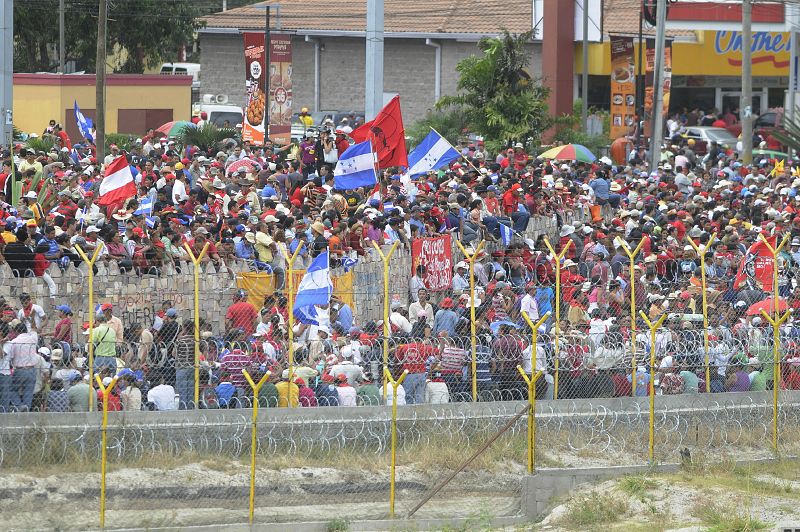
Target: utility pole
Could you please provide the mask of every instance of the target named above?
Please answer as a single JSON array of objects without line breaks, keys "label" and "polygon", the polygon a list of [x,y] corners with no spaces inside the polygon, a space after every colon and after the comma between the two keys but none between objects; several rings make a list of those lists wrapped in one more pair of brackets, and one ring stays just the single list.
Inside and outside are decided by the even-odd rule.
[{"label": "utility pole", "polygon": [[65,19],[64,21],[65,13],[65,0],[59,0],[59,73],[63,74],[65,71]]},{"label": "utility pole", "polygon": [[0,11],[0,128],[2,134],[0,145],[12,144],[13,100],[13,0],[5,0]]},{"label": "utility pole", "polygon": [[[788,95],[788,100],[785,111],[787,112],[790,120],[795,121],[796,117],[796,96],[798,76],[798,58],[797,47],[798,43],[797,32],[793,29],[790,34],[790,71]],[[787,151],[790,158],[793,156],[793,151],[790,146]]]},{"label": "utility pole", "polygon": [[222,12],[227,11],[227,0],[223,0],[222,7]]},{"label": "utility pole", "polygon": [[95,122],[96,131],[95,140],[97,157],[98,161],[102,161],[105,156],[104,148],[105,136],[105,87],[106,65],[106,37],[107,15],[107,0],[100,0],[99,4],[98,27],[98,33],[96,57],[96,99]]},{"label": "utility pole", "polygon": [[582,9],[583,9],[582,30],[583,34],[582,47],[583,68],[582,73],[582,108],[581,115],[583,132],[588,133],[588,29],[589,25],[588,8],[588,0],[583,0]]},{"label": "utility pole", "polygon": [[742,127],[741,131],[743,148],[741,156],[742,161],[746,166],[752,162],[753,127],[752,114],[752,65],[751,61],[752,49],[752,0],[743,0],[742,5],[742,93],[740,107],[740,119]]},{"label": "utility pole", "polygon": [[365,120],[372,120],[383,107],[383,92],[384,80],[383,76],[384,58],[384,0],[367,0],[366,52]]},{"label": "utility pole", "polygon": [[655,63],[654,68],[653,84],[654,94],[651,119],[652,125],[650,144],[650,170],[654,172],[660,160],[661,148],[663,140],[663,97],[665,40],[667,0],[657,0],[656,35]]}]

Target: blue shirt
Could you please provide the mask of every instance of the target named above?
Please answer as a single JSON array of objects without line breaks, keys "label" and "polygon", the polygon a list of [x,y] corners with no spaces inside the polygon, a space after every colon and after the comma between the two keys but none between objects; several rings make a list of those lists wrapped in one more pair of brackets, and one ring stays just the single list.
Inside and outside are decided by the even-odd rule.
[{"label": "blue shirt", "polygon": [[338,321],[342,326],[345,331],[349,331],[349,330],[353,325],[353,313],[351,308],[346,304],[342,304],[338,311]]},{"label": "blue shirt", "polygon": [[228,406],[236,391],[235,387],[232,383],[228,382],[223,382],[216,386],[215,390],[218,400],[219,405],[223,407],[227,407]]},{"label": "blue shirt", "polygon": [[243,238],[235,244],[235,253],[238,258],[245,259],[250,259],[254,257],[254,250],[252,246]]},{"label": "blue shirt", "polygon": [[[59,252],[59,246],[55,240],[51,240],[46,238],[42,238],[36,243],[39,245],[44,244],[48,244],[49,248],[45,255],[53,255]],[[51,260],[57,260],[56,258]]]},{"label": "blue shirt", "polygon": [[594,191],[596,198],[606,200],[609,198],[610,186],[609,182],[602,178],[598,178],[591,181],[589,185]]},{"label": "blue shirt", "polygon": [[276,191],[272,186],[267,185],[262,189],[261,193],[261,197],[268,198],[272,196],[278,196],[278,195]]},{"label": "blue shirt", "polygon": [[446,331],[450,337],[456,336],[455,335],[456,326],[460,317],[453,311],[448,309],[440,309],[435,313],[434,321],[433,334],[436,335],[442,331]]}]

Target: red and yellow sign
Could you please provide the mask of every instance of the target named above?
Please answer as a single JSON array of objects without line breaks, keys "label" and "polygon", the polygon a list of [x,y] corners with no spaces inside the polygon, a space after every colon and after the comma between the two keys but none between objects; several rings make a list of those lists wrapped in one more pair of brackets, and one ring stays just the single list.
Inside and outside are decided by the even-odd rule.
[{"label": "red and yellow sign", "polygon": [[611,64],[611,98],[610,117],[611,121],[610,128],[611,138],[619,138],[627,135],[634,122],[635,104],[635,91],[634,56],[633,37],[610,36]]},{"label": "red and yellow sign", "polygon": [[[673,44],[673,74],[683,76],[741,76],[742,56],[742,34],[737,31],[706,31],[701,34],[700,43],[677,42]],[[764,77],[785,77],[789,76],[790,53],[790,33],[752,32],[752,42],[751,47],[753,76]]]}]

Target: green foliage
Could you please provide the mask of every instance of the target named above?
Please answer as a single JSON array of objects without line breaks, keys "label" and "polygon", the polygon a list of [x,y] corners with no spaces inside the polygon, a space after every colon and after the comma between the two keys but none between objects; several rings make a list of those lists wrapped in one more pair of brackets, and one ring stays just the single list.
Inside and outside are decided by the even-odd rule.
[{"label": "green foliage", "polygon": [[[783,131],[776,129],[770,134],[782,144],[787,146],[792,150],[796,151],[800,150],[800,122],[789,118],[785,112],[783,115]],[[794,116],[799,116],[796,114],[800,111],[800,107],[795,109]]]},{"label": "green foliage", "polygon": [[590,110],[590,114],[599,115],[603,117],[603,134],[599,135],[590,135],[582,130],[582,122],[581,118],[582,110],[582,101],[579,99],[573,103],[573,110],[571,114],[564,114],[554,119],[554,123],[555,133],[553,139],[556,142],[560,142],[566,144],[580,144],[584,146],[598,158],[602,150],[609,145],[608,138],[609,119],[608,113]]},{"label": "green foliage", "polygon": [[710,532],[749,532],[767,529],[772,526],[752,517],[747,513],[743,513],[734,506],[723,506],[709,501],[705,501],[701,504],[696,505],[693,512],[694,516],[700,519],[704,525],[708,526],[707,530]]},{"label": "green foliage", "polygon": [[408,146],[412,147],[420,143],[429,132],[433,128],[453,145],[457,145],[461,136],[469,130],[466,118],[463,113],[457,110],[451,110],[446,112],[429,112],[423,119],[419,120],[406,130],[406,134],[409,138],[408,142]]},{"label": "green foliage", "polygon": [[26,142],[26,147],[34,150],[37,152],[42,152],[47,153],[52,150],[55,144],[55,138],[49,135],[33,138],[29,138]]},{"label": "green foliage", "polygon": [[238,132],[236,128],[222,128],[218,127],[212,123],[208,122],[199,127],[185,127],[182,131],[180,141],[184,144],[189,144],[197,146],[206,151],[211,150],[216,151],[224,139],[237,138]]},{"label": "green foliage", "polygon": [[341,518],[337,518],[328,522],[326,526],[326,532],[347,532],[349,529],[349,521],[345,519]]},{"label": "green foliage", "polygon": [[122,150],[130,150],[136,137],[130,134],[116,133],[106,133],[104,141],[105,150],[108,154],[111,144],[115,144]]},{"label": "green foliage", "polygon": [[443,96],[435,106],[440,110],[451,107],[456,111],[462,113],[471,130],[485,137],[486,146],[492,151],[496,151],[511,142],[517,141],[529,144],[537,143],[540,135],[551,123],[547,110],[546,100],[549,90],[532,79],[526,70],[530,57],[525,45],[531,37],[531,31],[515,36],[505,30],[502,36],[495,38],[483,38],[478,44],[483,56],[471,56],[460,61],[457,66],[460,77],[458,84],[459,95]]},{"label": "green foliage", "polygon": [[619,483],[619,488],[624,492],[633,497],[641,498],[645,495],[647,491],[655,489],[657,487],[657,483],[652,479],[646,476],[639,476],[631,475],[623,478]]},{"label": "green foliage", "polygon": [[[194,39],[195,33],[203,24],[196,18],[208,13],[208,6],[204,9],[191,0],[127,0],[123,2],[108,2],[107,49],[110,53],[117,52],[113,70],[126,73],[142,73],[146,67],[153,67],[165,61],[176,61],[182,45],[189,45]],[[34,2],[18,1],[14,3],[14,72],[54,71],[57,65],[58,55],[58,13],[59,0],[38,0]],[[65,56],[67,61],[76,61],[78,70],[94,71],[97,40],[97,20],[99,0],[81,2],[81,8],[67,6],[65,13]]]},{"label": "green foliage", "polygon": [[568,510],[559,523],[569,528],[577,529],[616,522],[630,510],[628,501],[613,495],[603,495],[593,491],[590,494],[579,497],[571,501],[568,505]]}]

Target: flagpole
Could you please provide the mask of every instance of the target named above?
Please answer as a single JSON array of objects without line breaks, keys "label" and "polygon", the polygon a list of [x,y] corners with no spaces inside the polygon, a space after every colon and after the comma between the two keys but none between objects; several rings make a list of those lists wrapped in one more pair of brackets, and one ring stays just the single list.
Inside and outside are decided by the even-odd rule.
[{"label": "flagpole", "polygon": [[480,174],[480,170],[476,167],[474,165],[468,158],[463,156],[459,150],[454,146],[440,133],[432,127],[429,128],[438,135],[448,143],[453,149],[459,153],[461,158],[462,158],[476,171]]}]

